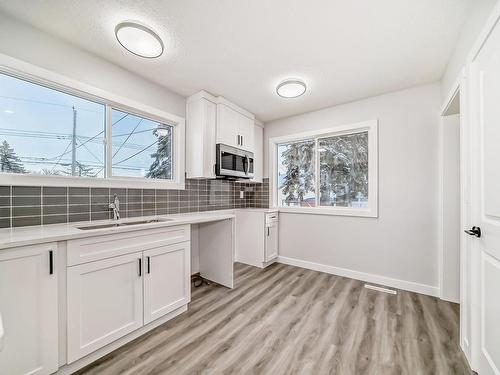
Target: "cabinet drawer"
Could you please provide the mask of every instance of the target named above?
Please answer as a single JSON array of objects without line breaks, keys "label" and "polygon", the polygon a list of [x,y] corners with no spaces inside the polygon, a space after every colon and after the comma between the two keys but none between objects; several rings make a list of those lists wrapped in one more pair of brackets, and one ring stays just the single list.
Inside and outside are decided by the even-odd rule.
[{"label": "cabinet drawer", "polygon": [[179,225],[170,227],[132,231],[124,233],[120,233],[109,235],[95,236],[83,239],[71,240],[67,242],[67,265],[70,266],[103,259],[158,247],[182,242],[186,241],[190,241],[190,225]]},{"label": "cabinet drawer", "polygon": [[270,213],[266,213],[265,216],[266,223],[278,222],[278,212],[272,212]]}]

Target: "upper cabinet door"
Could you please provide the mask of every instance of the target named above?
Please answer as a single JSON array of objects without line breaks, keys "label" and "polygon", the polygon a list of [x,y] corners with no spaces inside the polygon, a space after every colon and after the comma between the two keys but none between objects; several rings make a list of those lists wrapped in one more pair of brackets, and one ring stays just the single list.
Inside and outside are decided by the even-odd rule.
[{"label": "upper cabinet door", "polygon": [[67,347],[68,363],[71,363],[131,332],[143,326],[143,274],[142,251],[129,254],[69,267],[67,271],[67,336],[68,340]]},{"label": "upper cabinet door", "polygon": [[146,324],[176,309],[185,305],[190,302],[190,242],[183,242],[183,243],[155,248],[144,252],[145,271],[144,284],[144,323]]},{"label": "upper cabinet door", "polygon": [[241,123],[244,116],[224,104],[217,104],[217,142],[215,143],[220,143],[239,148],[241,147],[239,128]]},{"label": "upper cabinet door", "polygon": [[240,115],[240,119],[238,127],[238,131],[240,136],[240,144],[239,148],[241,148],[244,150],[254,152],[254,120],[247,117],[243,115]]},{"label": "upper cabinet door", "polygon": [[187,178],[215,178],[216,148],[216,128],[217,108],[216,104],[204,98],[200,98],[196,100],[191,100],[187,102],[186,145],[186,167]]},{"label": "upper cabinet door", "polygon": [[0,374],[25,374],[42,375],[54,373],[58,368],[58,317],[57,276],[55,258],[55,249],[50,245],[39,245],[23,248],[19,248],[0,252],[0,313],[4,329],[3,346],[0,350]]}]

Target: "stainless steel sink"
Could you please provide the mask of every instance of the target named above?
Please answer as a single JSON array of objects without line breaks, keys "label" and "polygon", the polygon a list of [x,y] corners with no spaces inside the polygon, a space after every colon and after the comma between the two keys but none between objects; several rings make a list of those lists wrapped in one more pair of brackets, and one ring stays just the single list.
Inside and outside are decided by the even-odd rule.
[{"label": "stainless steel sink", "polygon": [[77,229],[84,230],[91,230],[109,228],[127,226],[156,223],[160,222],[164,222],[174,220],[172,219],[150,219],[148,220],[126,221],[127,222],[110,223],[102,224],[88,225],[76,227]]}]

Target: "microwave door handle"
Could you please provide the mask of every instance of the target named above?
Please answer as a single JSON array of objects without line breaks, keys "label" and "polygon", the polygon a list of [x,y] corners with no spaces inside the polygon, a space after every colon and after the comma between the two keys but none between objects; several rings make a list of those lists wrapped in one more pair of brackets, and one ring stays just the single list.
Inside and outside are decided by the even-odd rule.
[{"label": "microwave door handle", "polygon": [[244,165],[245,175],[248,175],[249,169],[249,159],[247,155],[245,155],[245,163]]}]

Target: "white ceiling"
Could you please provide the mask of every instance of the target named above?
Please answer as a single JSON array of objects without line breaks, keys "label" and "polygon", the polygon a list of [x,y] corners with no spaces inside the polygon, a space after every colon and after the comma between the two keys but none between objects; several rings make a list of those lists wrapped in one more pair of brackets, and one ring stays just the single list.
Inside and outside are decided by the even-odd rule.
[{"label": "white ceiling", "polygon": [[[397,90],[441,79],[458,36],[469,0],[204,0],[128,0],[0,0],[0,10],[49,33],[60,37],[135,73],[158,83],[184,96],[188,96],[202,89],[224,96],[252,112],[263,121],[270,120]],[[165,42],[167,52],[157,60],[141,59],[125,51],[114,39],[114,26],[126,19],[138,20],[155,29]],[[301,77],[308,83],[308,92],[298,99],[282,99],[275,94],[275,85],[288,76]]]}]

